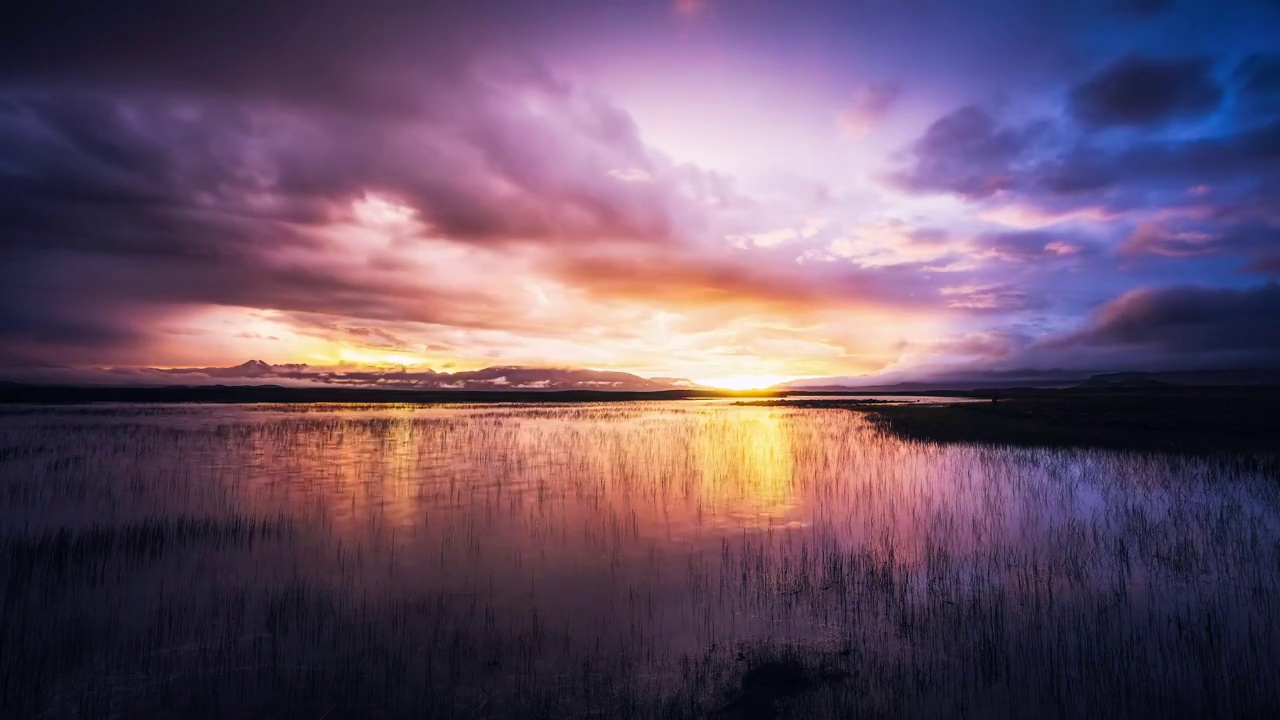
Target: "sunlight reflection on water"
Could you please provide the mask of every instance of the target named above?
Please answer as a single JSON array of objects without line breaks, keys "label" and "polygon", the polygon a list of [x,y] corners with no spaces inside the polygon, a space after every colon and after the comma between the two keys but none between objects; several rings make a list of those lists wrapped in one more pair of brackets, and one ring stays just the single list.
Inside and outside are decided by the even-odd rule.
[{"label": "sunlight reflection on water", "polygon": [[[137,648],[197,647],[181,659],[198,667],[301,665],[327,678],[355,654],[379,682],[418,678],[399,704],[418,709],[472,702],[500,690],[518,697],[575,668],[594,678],[642,677],[654,695],[669,691],[684,679],[675,658],[705,654],[751,640],[866,648],[867,702],[937,702],[924,691],[893,696],[898,671],[926,672],[952,695],[1025,709],[1041,690],[1025,674],[1063,663],[1164,658],[1143,681],[1186,702],[1184,687],[1233,662],[1242,673],[1276,666],[1279,551],[1275,479],[1226,461],[1098,451],[1003,448],[906,442],[884,435],[856,411],[686,402],[561,405],[375,406],[103,406],[10,409],[0,414],[0,548],[11,561],[2,586],[13,621],[2,626],[6,664],[21,663],[42,682],[5,687],[4,702],[25,710],[102,675],[104,663],[135,674],[155,672],[156,657]],[[1209,646],[1168,629],[1207,618],[1223,632]],[[372,689],[329,679],[354,702]],[[971,671],[990,654],[1000,662],[984,680]],[[71,644],[82,650],[67,657],[53,650]]]}]

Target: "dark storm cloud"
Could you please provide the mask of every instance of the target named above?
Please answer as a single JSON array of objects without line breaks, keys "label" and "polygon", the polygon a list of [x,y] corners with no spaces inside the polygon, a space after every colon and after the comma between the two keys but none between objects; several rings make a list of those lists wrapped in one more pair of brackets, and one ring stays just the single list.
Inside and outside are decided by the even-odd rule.
[{"label": "dark storm cloud", "polygon": [[[966,106],[937,120],[909,149],[906,166],[891,178],[901,189],[918,193],[948,193],[970,201],[1001,200],[1031,207],[1046,217],[1063,216],[1077,210],[1101,210],[1114,216],[1136,211],[1166,211],[1211,216],[1213,227],[1194,227],[1192,234],[1226,235],[1242,224],[1280,226],[1273,208],[1280,202],[1280,121],[1271,120],[1237,125],[1219,123],[1205,134],[1164,138],[1152,134],[1118,142],[1104,134],[1108,126],[1119,124],[1155,124],[1205,113],[1221,105],[1223,92],[1209,75],[1210,63],[1203,59],[1162,60],[1130,55],[1077,87],[1070,95],[1070,109],[1088,122],[1075,130],[1051,127],[1045,120],[1017,123],[1002,122],[980,107]],[[1158,242],[1150,231],[1125,247],[1130,254],[1191,255],[1217,251],[1191,235]],[[1252,56],[1240,65],[1238,103],[1266,96],[1271,78],[1268,58]]]},{"label": "dark storm cloud", "polygon": [[[30,355],[56,356],[69,345],[103,360],[114,356],[105,345],[127,345],[165,308],[198,302],[320,309],[347,303],[357,312],[382,313],[380,292],[329,272],[292,266],[274,257],[292,245],[317,243],[267,211],[256,216],[249,202],[259,188],[232,156],[218,168],[192,168],[197,152],[183,152],[181,142],[170,146],[142,127],[123,127],[112,104],[40,102],[23,108],[24,132],[8,123],[5,142],[22,149],[4,177],[0,209],[7,260],[0,271],[0,333],[6,345]],[[212,141],[202,127],[188,136],[187,150]],[[143,112],[141,116],[154,121],[156,114]]]},{"label": "dark storm cloud", "polygon": [[1120,211],[1139,207],[1172,207],[1203,204],[1207,201],[1196,195],[1197,188],[1217,193],[1213,202],[1247,201],[1261,206],[1277,201],[1275,180],[1280,179],[1280,120],[1264,125],[1218,135],[1176,140],[1148,140],[1108,149],[1081,143],[1057,157],[1045,159],[1023,175],[1018,185],[1030,200],[1049,206],[1100,204]]},{"label": "dark storm cloud", "polygon": [[[419,208],[439,232],[461,238],[543,237],[554,235],[662,233],[663,214],[621,198],[644,195],[639,185],[619,194],[617,182],[597,176],[617,166],[645,171],[654,169],[628,115],[575,91],[527,54],[516,33],[535,35],[535,27],[553,25],[554,4],[536,10],[523,3],[466,4],[417,0],[377,0],[367,3],[324,0],[302,4],[240,0],[209,2],[66,3],[55,1],[10,7],[0,25],[0,87],[27,104],[48,98],[30,114],[104,171],[94,188],[98,192],[140,191],[119,183],[149,180],[160,199],[192,189],[189,182],[167,187],[174,164],[233,154],[215,169],[239,172],[231,192],[245,192],[253,181],[288,199],[328,201],[376,188],[393,191]],[[183,137],[180,132],[227,134],[242,131],[215,145],[208,136]],[[175,119],[191,112],[222,115],[195,123]],[[57,158],[45,147],[46,158],[70,166],[78,158]],[[170,131],[152,137],[158,117]],[[105,107],[87,108],[86,94]]]},{"label": "dark storm cloud", "polygon": [[[661,163],[650,156],[630,118],[603,101],[572,91],[534,65],[499,66],[458,81],[455,92],[424,104],[434,107],[404,116],[300,109],[297,105],[206,96],[173,98],[140,88],[127,93],[67,89],[0,94],[0,142],[8,149],[0,177],[0,248],[8,259],[0,269],[0,337],[13,355],[54,357],[76,345],[100,359],[117,357],[105,346],[137,344],[137,336],[163,312],[199,303],[482,327],[499,325],[513,310],[489,288],[444,292],[380,272],[365,259],[349,259],[326,231],[334,222],[350,221],[352,203],[373,192],[414,209],[426,232],[462,243],[560,244],[591,239],[661,244],[696,227],[699,205],[707,196],[727,205],[734,201],[732,188],[713,173]],[[628,182],[611,174],[615,169],[647,174],[648,182]],[[522,110],[529,101],[540,105],[535,113]]]},{"label": "dark storm cloud", "polygon": [[0,81],[22,88],[51,89],[93,87],[123,92],[144,88],[163,93],[191,96],[213,93],[226,97],[279,99],[355,110],[405,110],[421,98],[402,92],[412,66],[431,68],[416,79],[443,84],[462,68],[464,57],[458,49],[481,34],[480,12],[468,12],[462,3],[378,0],[362,3],[326,0],[303,3],[220,0],[216,2],[177,2],[154,0],[124,3],[53,1],[9,3],[0,23]]},{"label": "dark storm cloud", "polygon": [[1092,126],[1143,126],[1160,124],[1177,119],[1189,119],[1202,116],[1218,108],[1222,101],[1223,91],[1211,75],[1212,65],[1206,58],[1161,58],[1130,55],[1112,64],[1073,89],[1071,93],[1071,109],[1077,119]]},{"label": "dark storm cloud", "polygon": [[1251,54],[1242,61],[1235,70],[1234,79],[1239,83],[1238,104],[1244,112],[1261,117],[1273,117],[1280,114],[1280,52]]},{"label": "dark storm cloud", "polygon": [[1190,192],[1198,187],[1224,186],[1257,203],[1273,203],[1280,172],[1280,121],[1198,137],[1171,139],[1141,139],[1121,145],[1098,143],[1088,133],[1058,144],[1048,143],[1045,123],[1001,124],[983,109],[970,106],[938,119],[909,149],[906,167],[889,178],[901,189],[919,193],[950,193],[969,200],[981,200],[999,194],[1017,197],[1049,210],[1064,210],[1089,205],[1101,205],[1121,211],[1148,205],[1203,203]]},{"label": "dark storm cloud", "polygon": [[1273,278],[1280,277],[1280,254],[1273,254],[1260,257],[1251,262],[1246,268],[1246,272],[1272,276]]},{"label": "dark storm cloud", "polygon": [[10,247],[98,250],[117,254],[234,257],[269,236],[277,246],[306,241],[289,226],[322,221],[324,206],[303,195],[273,196],[269,206],[259,202],[273,190],[267,168],[254,161],[252,117],[232,109],[158,103],[127,103],[90,95],[7,97],[0,106],[0,138],[13,150],[6,161],[9,171],[0,176],[0,220],[9,232],[6,242]]},{"label": "dark storm cloud", "polygon": [[1274,359],[1280,351],[1280,287],[1269,285],[1250,289],[1211,288],[1192,286],[1134,290],[1108,303],[1080,330],[1048,342],[1047,346],[1060,349],[1086,347],[1141,349],[1163,353],[1217,353],[1225,351],[1255,352],[1258,357]]},{"label": "dark storm cloud", "polygon": [[[69,347],[103,358],[118,358],[113,349],[135,345],[168,304],[188,302],[211,294],[221,280],[260,278],[271,273],[263,251],[315,244],[292,225],[307,214],[285,201],[265,212],[249,201],[264,189],[248,165],[241,134],[246,126],[236,113],[195,113],[76,94],[53,97],[7,97],[0,109],[0,141],[12,149],[0,178],[0,241],[6,260],[0,268],[0,337],[14,354],[56,356]],[[261,290],[233,282],[225,290],[222,300],[234,304],[243,293]]]},{"label": "dark storm cloud", "polygon": [[1159,15],[1171,9],[1174,4],[1174,0],[1113,0],[1113,7],[1117,12],[1145,18]]}]

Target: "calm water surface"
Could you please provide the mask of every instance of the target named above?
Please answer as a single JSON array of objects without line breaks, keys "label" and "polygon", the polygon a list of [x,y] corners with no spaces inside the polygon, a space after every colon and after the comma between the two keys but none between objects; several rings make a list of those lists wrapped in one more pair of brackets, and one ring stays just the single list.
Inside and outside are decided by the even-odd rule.
[{"label": "calm water surface", "polygon": [[[0,717],[700,717],[725,706],[724,717],[843,716],[858,710],[889,717],[1263,716],[1280,698],[1280,480],[1255,459],[914,443],[883,434],[858,411],[686,402],[528,406],[101,406],[0,408]],[[733,704],[743,671],[769,658],[794,658],[825,680],[754,715]]]}]

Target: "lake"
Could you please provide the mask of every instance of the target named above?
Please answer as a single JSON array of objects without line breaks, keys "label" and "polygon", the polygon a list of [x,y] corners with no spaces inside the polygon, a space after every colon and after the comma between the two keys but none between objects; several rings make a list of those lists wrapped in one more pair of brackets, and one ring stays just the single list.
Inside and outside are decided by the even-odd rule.
[{"label": "lake", "polygon": [[898,439],[850,409],[743,406],[721,400],[584,404],[408,406],[276,405],[8,406],[0,413],[0,717],[847,717],[1215,717],[1262,716],[1280,701],[1280,480],[1253,457],[939,444]]}]

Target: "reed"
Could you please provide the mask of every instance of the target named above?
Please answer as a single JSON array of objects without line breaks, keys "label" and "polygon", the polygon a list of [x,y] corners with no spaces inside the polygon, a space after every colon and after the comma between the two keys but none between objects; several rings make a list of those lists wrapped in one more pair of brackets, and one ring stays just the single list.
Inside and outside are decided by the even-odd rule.
[{"label": "reed", "polygon": [[0,413],[0,718],[208,717],[631,717],[1214,717],[1259,716],[1280,702],[1280,485],[1271,465],[1251,456],[940,442],[900,436],[862,413],[838,408],[734,405],[732,400],[523,406],[133,406],[34,408]]}]

